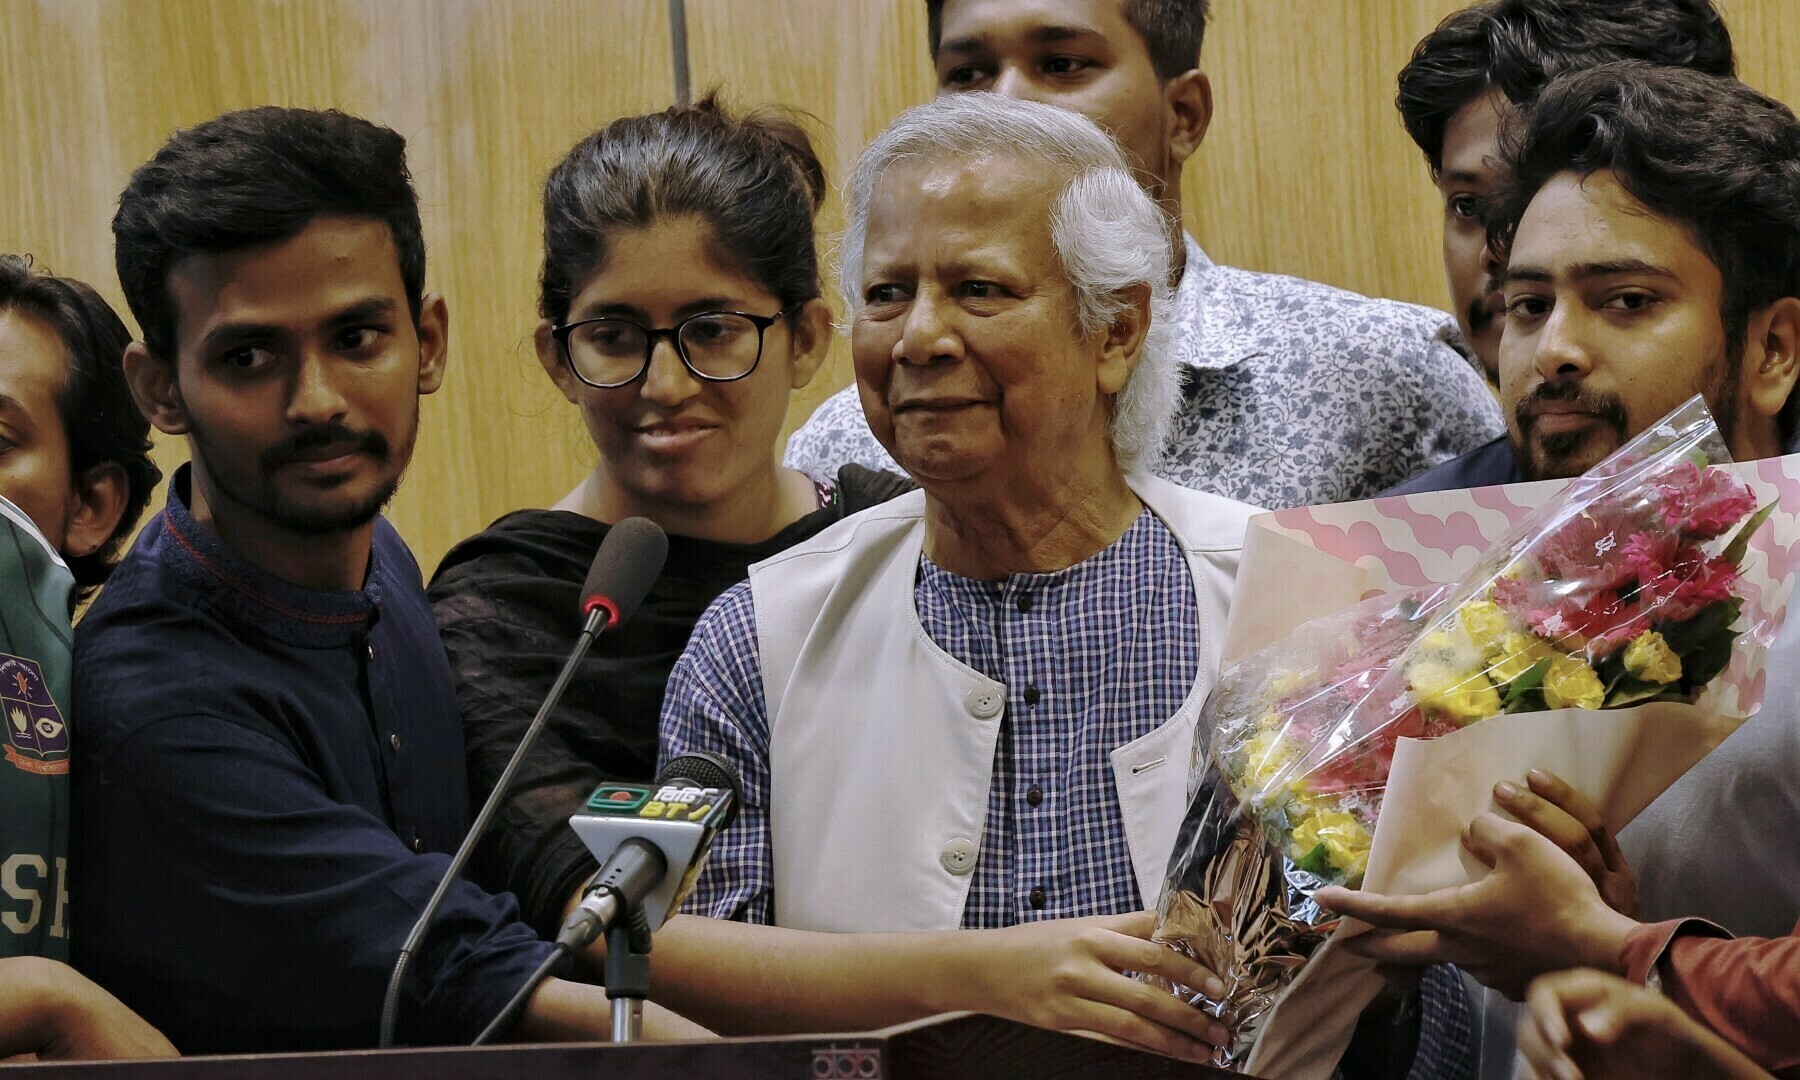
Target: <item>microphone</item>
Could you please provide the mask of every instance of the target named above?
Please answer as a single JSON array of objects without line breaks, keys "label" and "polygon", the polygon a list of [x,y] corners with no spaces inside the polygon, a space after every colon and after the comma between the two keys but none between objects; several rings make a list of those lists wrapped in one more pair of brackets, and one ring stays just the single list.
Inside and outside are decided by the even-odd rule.
[{"label": "microphone", "polygon": [[613,1004],[613,1037],[620,1043],[638,1037],[642,1001],[649,993],[646,955],[651,948],[651,934],[677,910],[702,869],[714,836],[735,819],[741,799],[741,784],[732,766],[714,754],[695,751],[669,761],[653,785],[602,783],[570,823],[602,865],[556,938],[555,949],[474,1041],[483,1046],[511,1025],[539,985],[564,957],[588,946],[603,933],[609,935],[604,982]]},{"label": "microphone", "polygon": [[605,625],[595,630],[613,628],[629,620],[660,574],[667,557],[668,540],[662,529],[649,519],[631,516],[610,528],[599,549],[582,586],[580,608],[591,626],[597,613],[605,612]]},{"label": "microphone", "polygon": [[558,935],[559,944],[567,940],[571,949],[583,947],[625,917],[644,922],[640,950],[648,950],[648,936],[677,911],[699,875],[716,834],[735,820],[742,797],[741,783],[731,765],[716,755],[696,751],[668,761],[652,786],[608,782],[599,786],[570,824],[603,866]]},{"label": "microphone", "polygon": [[667,556],[667,537],[660,527],[645,518],[632,517],[613,525],[603,540],[582,586],[580,610],[585,622],[572,651],[546,697],[399,952],[384,999],[379,1028],[379,1047],[392,1047],[401,990],[409,963],[426,935],[431,920],[480,839],[523,760],[598,634],[628,621],[660,574]]}]

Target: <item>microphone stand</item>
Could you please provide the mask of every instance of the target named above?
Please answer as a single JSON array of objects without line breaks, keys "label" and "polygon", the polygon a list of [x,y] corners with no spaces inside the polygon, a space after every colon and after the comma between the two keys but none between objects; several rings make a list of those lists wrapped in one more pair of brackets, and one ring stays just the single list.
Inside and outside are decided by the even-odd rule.
[{"label": "microphone stand", "polygon": [[649,963],[647,954],[651,943],[651,934],[642,906],[638,905],[629,912],[628,918],[615,923],[606,933],[607,953],[604,970],[605,989],[611,1004],[611,1036],[614,1044],[642,1040],[643,1004],[649,993]]},{"label": "microphone stand", "polygon": [[[514,776],[600,630],[617,616],[608,606],[596,604],[589,610],[576,645],[487,800],[451,861],[450,865],[401,948],[384,998],[379,1027],[379,1048],[392,1048],[404,976],[414,954],[425,937],[430,921],[463,868],[510,785]],[[647,960],[645,978],[647,984]]]}]

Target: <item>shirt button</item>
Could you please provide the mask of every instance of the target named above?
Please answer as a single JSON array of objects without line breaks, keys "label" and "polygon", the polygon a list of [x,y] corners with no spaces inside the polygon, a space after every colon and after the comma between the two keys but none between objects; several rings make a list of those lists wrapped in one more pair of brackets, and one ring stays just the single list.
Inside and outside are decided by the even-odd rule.
[{"label": "shirt button", "polygon": [[365,644],[365,655],[367,660],[373,661],[375,657],[375,652],[372,643]]},{"label": "shirt button", "polygon": [[965,705],[970,714],[979,719],[990,719],[998,715],[1004,709],[1004,695],[999,689],[990,687],[979,687],[966,694]]},{"label": "shirt button", "polygon": [[1045,906],[1047,901],[1046,892],[1040,887],[1034,887],[1028,895],[1028,900],[1032,908],[1042,910]]},{"label": "shirt button", "polygon": [[949,873],[959,876],[967,875],[975,866],[977,849],[973,841],[964,837],[953,837],[944,847],[940,856],[940,862]]},{"label": "shirt button", "polygon": [[1026,801],[1030,806],[1035,807],[1041,804],[1044,799],[1044,794],[1040,786],[1032,786],[1026,794]]},{"label": "shirt button", "polygon": [[1020,613],[1028,613],[1032,610],[1033,602],[1031,595],[1028,593],[1021,593],[1017,599],[1017,607]]},{"label": "shirt button", "polygon": [[401,737],[396,733],[390,735],[389,744],[392,750],[397,752],[401,749],[402,743]]},{"label": "shirt button", "polygon": [[422,837],[415,835],[412,842],[412,850],[416,853],[422,853],[423,849],[423,842]]},{"label": "shirt button", "polygon": [[1040,698],[1040,691],[1033,685],[1028,685],[1024,692],[1024,697],[1025,703],[1029,706],[1035,706],[1038,702]]}]

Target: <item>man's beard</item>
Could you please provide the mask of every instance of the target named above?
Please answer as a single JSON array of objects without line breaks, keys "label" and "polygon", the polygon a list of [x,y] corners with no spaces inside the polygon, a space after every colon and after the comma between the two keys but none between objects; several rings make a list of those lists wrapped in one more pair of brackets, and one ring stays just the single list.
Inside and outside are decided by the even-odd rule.
[{"label": "man's beard", "polygon": [[[1567,479],[1600,463],[1596,460],[1577,469],[1571,461],[1593,436],[1590,430],[1577,430],[1533,438],[1532,431],[1537,418],[1529,414],[1532,405],[1543,402],[1576,403],[1615,431],[1619,448],[1660,417],[1640,417],[1637,431],[1622,401],[1615,395],[1592,392],[1579,382],[1541,384],[1515,406],[1514,417],[1519,439],[1513,444],[1514,457],[1527,480]],[[1735,431],[1739,363],[1729,357],[1720,365],[1715,365],[1703,381],[1711,386],[1700,389],[1724,443],[1731,446]]]},{"label": "man's beard", "polygon": [[[371,522],[396,494],[402,473],[398,472],[363,500],[331,509],[312,508],[284,499],[275,480],[276,471],[311,451],[330,446],[341,446],[345,453],[362,452],[385,466],[394,456],[388,440],[377,431],[356,432],[337,422],[306,429],[259,454],[251,472],[227,463],[231,460],[231,452],[215,445],[204,427],[189,421],[195,454],[205,466],[208,478],[225,496],[283,529],[296,534],[321,536],[351,530]],[[411,439],[402,450],[410,456]]]}]

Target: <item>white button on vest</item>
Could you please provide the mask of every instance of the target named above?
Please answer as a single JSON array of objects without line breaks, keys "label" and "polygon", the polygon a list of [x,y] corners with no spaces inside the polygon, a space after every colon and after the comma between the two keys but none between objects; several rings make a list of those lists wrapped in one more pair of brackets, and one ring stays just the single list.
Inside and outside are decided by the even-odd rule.
[{"label": "white button on vest", "polygon": [[940,856],[940,862],[945,869],[952,874],[960,876],[971,872],[976,862],[976,845],[970,839],[963,837],[954,837],[944,847]]},{"label": "white button on vest", "polygon": [[982,687],[971,690],[966,696],[965,705],[970,714],[979,719],[992,719],[1004,710],[1004,695],[999,689]]}]

